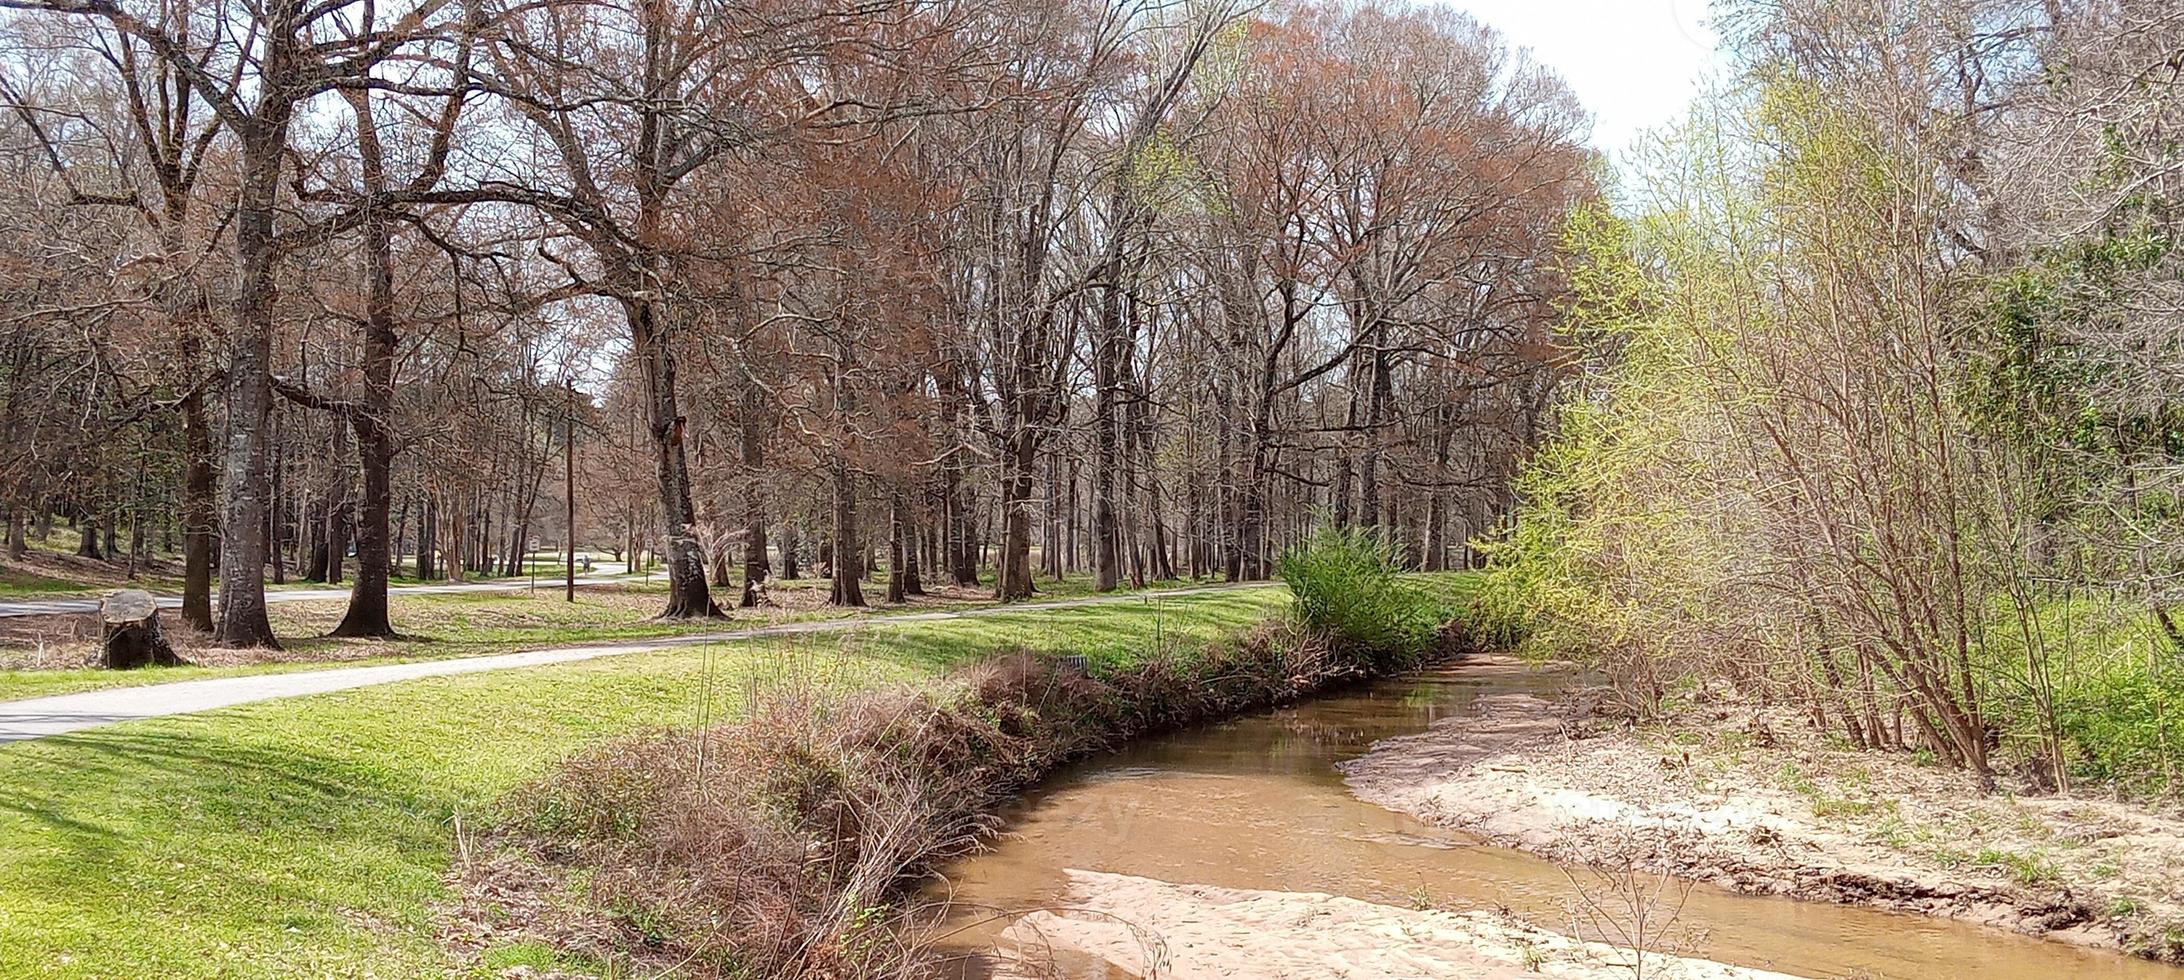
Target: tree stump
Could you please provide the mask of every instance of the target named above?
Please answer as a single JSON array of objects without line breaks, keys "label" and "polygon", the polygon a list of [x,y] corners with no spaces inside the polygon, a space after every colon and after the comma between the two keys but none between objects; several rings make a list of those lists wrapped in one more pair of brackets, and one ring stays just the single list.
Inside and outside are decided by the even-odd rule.
[{"label": "tree stump", "polygon": [[125,590],[111,594],[102,603],[100,612],[103,628],[100,664],[107,669],[126,670],[150,666],[180,666],[182,662],[166,639],[159,623],[157,602],[150,593],[139,590]]}]

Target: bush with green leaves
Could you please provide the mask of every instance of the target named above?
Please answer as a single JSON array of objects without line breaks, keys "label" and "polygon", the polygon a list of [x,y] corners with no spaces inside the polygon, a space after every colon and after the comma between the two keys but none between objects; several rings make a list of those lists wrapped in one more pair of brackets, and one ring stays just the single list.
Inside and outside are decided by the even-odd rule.
[{"label": "bush with green leaves", "polygon": [[1401,564],[1393,546],[1376,534],[1360,530],[1326,528],[1281,557],[1279,573],[1294,595],[1296,615],[1305,626],[1328,637],[1340,653],[1382,667],[1419,659],[1432,648],[1440,626],[1452,611],[1432,595],[1402,580]]}]

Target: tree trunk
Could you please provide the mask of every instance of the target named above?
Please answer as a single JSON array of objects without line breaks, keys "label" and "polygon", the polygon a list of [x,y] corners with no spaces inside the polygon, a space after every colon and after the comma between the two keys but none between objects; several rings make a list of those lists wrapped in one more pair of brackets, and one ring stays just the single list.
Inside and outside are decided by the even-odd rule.
[{"label": "tree trunk", "polygon": [[1067,526],[1071,524],[1071,510],[1065,510],[1063,506],[1062,452],[1051,450],[1046,455],[1045,503],[1041,525],[1041,568],[1051,580],[1060,581],[1065,575],[1067,559],[1064,543],[1068,538]]},{"label": "tree trunk", "polygon": [[961,485],[961,467],[953,462],[946,472],[945,507],[947,565],[953,582],[958,586],[975,587],[979,585],[977,552],[973,542],[973,507]]},{"label": "tree trunk", "polygon": [[708,550],[711,558],[710,565],[711,585],[717,588],[726,589],[734,586],[734,576],[730,559],[729,534],[716,532],[712,546]]},{"label": "tree trunk", "polygon": [[1091,521],[1097,591],[1108,592],[1118,588],[1120,576],[1120,536],[1118,524],[1118,472],[1121,464],[1117,391],[1119,385],[1120,329],[1116,290],[1110,282],[1103,301],[1094,346],[1095,376],[1095,448]]},{"label": "tree trunk", "polygon": [[770,573],[766,527],[762,516],[755,516],[745,530],[744,584],[740,605],[745,608],[752,608],[763,604],[765,583]]},{"label": "tree trunk", "polygon": [[346,418],[336,417],[330,451],[333,477],[330,482],[326,506],[326,519],[318,533],[324,544],[327,557],[324,580],[330,585],[343,582],[343,565],[348,543],[348,530],[353,504],[349,497],[349,477],[345,462],[349,452],[350,434]]},{"label": "tree trunk", "polygon": [[326,582],[330,584],[339,584],[344,581],[346,552],[349,546],[351,524],[353,520],[351,503],[345,500],[330,509],[328,525],[325,530],[328,549],[328,560]]},{"label": "tree trunk", "polygon": [[147,518],[146,509],[143,497],[143,469],[140,461],[137,499],[131,518],[131,532],[129,540],[129,578],[134,579],[146,557],[146,547],[145,522]]},{"label": "tree trunk", "polygon": [[1003,601],[1028,600],[1034,593],[1030,556],[1032,514],[1037,444],[1037,435],[1027,424],[1012,436],[1010,451],[1005,460],[1004,482],[1001,505],[1004,524],[999,559],[997,598]]},{"label": "tree trunk", "polygon": [[[410,552],[408,548],[410,522],[411,500],[405,495],[399,513],[394,517],[387,555],[387,570],[390,575],[402,574],[400,563],[402,557]],[[359,551],[360,567],[364,560],[363,530],[359,530]],[[360,453],[364,451],[360,441]]]},{"label": "tree trunk", "polygon": [[96,522],[88,517],[78,522],[79,540],[75,554],[79,557],[95,560],[104,560],[100,548],[99,529]]},{"label": "tree trunk", "polygon": [[1424,571],[1446,571],[1447,546],[1445,539],[1447,521],[1445,495],[1436,489],[1429,497],[1426,516]]},{"label": "tree trunk", "polygon": [[[181,514],[183,525],[184,579],[180,616],[187,625],[207,633],[215,630],[211,600],[214,551],[217,537],[215,487],[211,431],[202,392],[193,387],[180,405],[184,432],[184,478]],[[194,365],[197,359],[194,331],[185,342],[188,360]]]},{"label": "tree trunk", "polygon": [[888,602],[903,603],[909,595],[924,595],[918,572],[917,532],[905,494],[897,490],[890,496],[890,561],[888,583]]},{"label": "tree trunk", "polygon": [[467,543],[468,524],[472,516],[470,502],[460,493],[449,494],[444,504],[442,536],[443,543],[439,550],[443,576],[451,581],[462,582],[466,579],[468,555]]},{"label": "tree trunk", "polygon": [[1153,427],[1140,418],[1138,429],[1140,435],[1138,440],[1143,469],[1146,475],[1146,509],[1151,537],[1149,545],[1152,566],[1151,573],[1154,580],[1165,581],[1178,578],[1171,546],[1171,535],[1165,519],[1165,503],[1158,468]]},{"label": "tree trunk", "polygon": [[[950,452],[943,465],[941,532],[941,548],[945,552],[944,565],[955,585],[973,587],[979,585],[977,553],[972,545],[973,505],[965,484],[966,463],[963,452]],[[966,376],[970,374],[960,359],[951,358],[942,374],[934,379],[941,389],[940,407],[944,429],[964,439],[972,437],[966,418],[970,413],[966,408],[971,402]]]},{"label": "tree trunk", "polygon": [[745,386],[740,422],[741,460],[750,479],[750,486],[744,497],[747,513],[744,562],[744,588],[739,604],[746,609],[762,604],[764,583],[770,572],[766,526],[767,509],[762,475],[765,465],[765,434],[761,421],[764,404],[764,391],[753,381]]},{"label": "tree trunk", "polygon": [[286,583],[285,553],[287,542],[286,518],[293,504],[286,495],[283,485],[283,462],[276,448],[282,445],[282,433],[278,416],[274,415],[269,398],[267,429],[267,492],[264,521],[271,581],[275,584]]},{"label": "tree trunk", "polygon": [[435,549],[438,536],[437,517],[437,501],[430,493],[421,495],[419,506],[419,519],[416,558],[417,564],[417,578],[421,581],[431,581],[438,577],[435,559]]},{"label": "tree trunk", "polygon": [[1368,529],[1379,528],[1383,522],[1383,506],[1380,475],[1383,446],[1382,427],[1385,421],[1391,382],[1390,357],[1386,350],[1385,325],[1376,328],[1376,340],[1371,357],[1371,384],[1365,430],[1366,447],[1359,470],[1360,523]]},{"label": "tree trunk", "polygon": [[[330,635],[345,637],[393,638],[397,635],[391,625],[389,583],[395,559],[388,525],[392,500],[392,468],[396,451],[391,430],[398,337],[395,324],[391,223],[384,212],[373,208],[362,225],[367,292],[361,363],[362,399],[347,418],[355,440],[361,475],[361,490],[356,513],[357,571],[344,617]],[[384,160],[375,119],[362,92],[349,95],[359,129],[359,141],[367,189],[376,192],[385,187]],[[419,578],[426,577],[431,538],[420,533]]]},{"label": "tree trunk", "polygon": [[[1234,478],[1234,425],[1229,411],[1220,411],[1217,435],[1217,479],[1215,508],[1219,512],[1213,525],[1222,531],[1220,559],[1226,580],[1232,582],[1242,580],[1242,552],[1237,544],[1243,520]],[[1209,558],[1212,557],[1213,543],[1209,541]],[[1235,400],[1231,397],[1227,403],[1232,406]]]},{"label": "tree trunk", "polygon": [[863,595],[861,581],[864,572],[861,567],[855,480],[845,461],[838,457],[832,462],[834,496],[830,570],[832,580],[830,603],[840,606],[862,607],[867,604]]},{"label": "tree trunk", "polygon": [[326,501],[313,501],[305,507],[304,532],[309,535],[306,561],[302,579],[308,582],[323,582],[327,580],[328,560],[328,536],[326,532],[331,522],[330,509]]},{"label": "tree trunk", "polygon": [[[9,445],[20,445],[16,431],[23,401],[30,386],[30,334],[27,326],[19,326],[10,350],[8,399],[0,412],[0,439],[6,439]],[[30,518],[28,512],[31,495],[26,474],[9,474],[8,482],[0,487],[0,508],[5,510],[6,555],[11,559],[21,559],[28,551],[23,528]]]},{"label": "tree trunk", "polygon": [[697,538],[685,446],[685,419],[679,414],[675,386],[675,365],[669,337],[651,301],[632,302],[629,314],[635,353],[642,367],[650,433],[654,444],[656,471],[665,534],[669,582],[669,601],[659,618],[720,618],[726,616],[710,597],[703,554]]},{"label": "tree trunk", "polygon": [[170,667],[182,665],[183,661],[175,654],[160,625],[156,599],[149,593],[138,590],[124,590],[110,595],[101,604],[102,635],[100,665],[109,669],[126,670],[152,666]]},{"label": "tree trunk", "polygon": [[[394,554],[390,541],[391,477],[393,450],[392,440],[378,422],[369,392],[375,383],[373,363],[377,356],[376,351],[366,355],[367,404],[353,421],[362,471],[362,486],[356,521],[357,567],[344,617],[332,632],[332,636],[391,638],[397,635],[391,624],[389,586]],[[387,345],[387,393],[391,402],[392,344]]]},{"label": "tree trunk", "polygon": [[903,591],[910,596],[922,596],[926,594],[922,586],[921,561],[917,545],[920,538],[922,525],[917,519],[917,510],[913,502],[906,501],[903,505],[903,522],[906,541],[901,562]]},{"label": "tree trunk", "polygon": [[1447,539],[1448,509],[1448,493],[1444,486],[1448,483],[1453,431],[1456,421],[1453,406],[1444,406],[1430,416],[1437,424],[1434,437],[1435,463],[1432,475],[1436,483],[1429,496],[1426,515],[1424,567],[1426,571],[1441,571],[1449,568]]},{"label": "tree trunk", "polygon": [[[1331,487],[1333,519],[1337,528],[1347,529],[1353,525],[1353,491],[1354,460],[1347,450],[1347,441],[1350,437],[1346,434],[1336,450],[1335,472]],[[1346,416],[1346,424],[1353,432],[1359,421],[1359,387],[1353,382],[1348,385],[1349,395]]]}]

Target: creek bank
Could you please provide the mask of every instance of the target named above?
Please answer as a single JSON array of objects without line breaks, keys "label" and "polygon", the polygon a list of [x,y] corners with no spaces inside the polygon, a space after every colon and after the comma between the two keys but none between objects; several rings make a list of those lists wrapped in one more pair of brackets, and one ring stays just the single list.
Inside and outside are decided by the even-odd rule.
[{"label": "creek bank", "polygon": [[[1444,719],[1425,732],[1384,741],[1343,767],[1348,785],[1363,799],[1567,864],[1631,862],[1744,893],[1861,905],[1960,920],[2170,962],[2184,961],[2184,819],[2114,800],[1980,793],[1970,776],[1895,756],[1832,747],[1793,715],[1721,702],[1688,710],[1665,724],[1635,730],[1596,716],[1584,688],[1575,687],[1553,700],[1526,693],[1499,693],[1478,699],[1474,714]],[[1479,657],[1463,668],[1483,674],[1530,670],[1510,657]]]},{"label": "creek bank", "polygon": [[1064,763],[1136,737],[1289,702],[1379,672],[1381,660],[1347,653],[1329,636],[1286,619],[1269,622],[1245,636],[1189,650],[1163,645],[1138,658],[1086,672],[1065,660],[1031,652],[1005,652],[924,682],[840,692],[795,680],[755,696],[749,716],[701,729],[662,732],[616,741],[583,752],[502,803],[508,815],[479,843],[482,860],[465,856],[450,877],[463,901],[444,912],[448,942],[467,961],[508,946],[544,945],[560,960],[712,975],[825,978],[923,976],[928,965],[915,928],[919,907],[906,889],[941,862],[976,848],[994,829],[994,816],[1015,794]]},{"label": "creek bank", "polygon": [[[1520,980],[1544,977],[1565,980],[1602,980],[1633,975],[1633,952],[1602,944],[1580,942],[1492,912],[1406,909],[1324,894],[1238,889],[1165,882],[1141,877],[1071,870],[1069,906],[1037,912],[1018,919],[1004,936],[1006,959],[994,977],[1021,980],[1053,976],[1053,964],[1081,967],[1068,975],[1098,975],[1093,970],[1121,971],[1131,976],[1183,980],[1249,977],[1330,980],[1410,980],[1427,977],[1462,977],[1471,980]],[[1651,952],[1644,957],[1644,975],[1667,975],[1689,980],[1793,980],[1788,975]]]}]

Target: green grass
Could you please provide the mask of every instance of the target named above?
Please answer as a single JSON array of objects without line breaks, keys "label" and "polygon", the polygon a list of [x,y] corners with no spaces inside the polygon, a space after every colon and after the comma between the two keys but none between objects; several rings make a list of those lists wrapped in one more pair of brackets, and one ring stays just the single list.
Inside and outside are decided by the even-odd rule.
[{"label": "green grass", "polygon": [[[270,613],[289,656],[301,658],[279,662],[118,672],[78,669],[0,669],[0,702],[102,689],[187,680],[490,655],[560,646],[726,632],[792,621],[860,616],[874,618],[946,608],[967,609],[994,605],[986,598],[949,605],[889,606],[876,600],[869,609],[855,610],[819,605],[755,612],[734,610],[726,621],[657,621],[650,618],[664,600],[664,581],[580,590],[578,603],[563,602],[559,590],[394,595],[391,619],[407,637],[394,641],[329,640],[320,636],[337,624],[345,604],[341,599],[271,604]],[[1095,595],[1088,578],[1073,578],[1036,597],[1043,602]],[[825,580],[804,579],[775,590],[777,597],[825,591]]]},{"label": "green grass", "polygon": [[562,602],[559,593],[485,592],[393,596],[392,619],[406,637],[395,641],[330,640],[320,636],[337,624],[346,605],[344,599],[272,604],[268,608],[288,656],[324,658],[263,663],[114,672],[91,670],[0,670],[0,702],[81,691],[187,680],[486,655],[591,642],[659,638],[751,628],[777,622],[848,615],[848,611],[826,608],[772,612],[763,617],[747,614],[725,621],[655,621],[649,618],[660,605],[656,591],[633,587],[581,591],[577,603]]},{"label": "green grass", "polygon": [[57,522],[50,529],[48,535],[42,539],[34,534],[26,535],[26,544],[29,550],[45,552],[58,555],[73,555],[81,543],[81,533],[76,529]]},{"label": "green grass", "polygon": [[26,570],[0,568],[0,598],[31,598],[70,594],[80,592],[86,587],[81,583],[47,576]]},{"label": "green grass", "polygon": [[[493,820],[495,800],[574,750],[615,734],[732,713],[749,687],[808,668],[853,685],[923,677],[1005,645],[1087,653],[1100,663],[1120,663],[1154,648],[1157,639],[1189,644],[1237,633],[1288,604],[1285,590],[1266,588],[1063,610],[1027,610],[956,622],[876,623],[845,635],[759,640],[543,668],[427,680],[135,723],[0,748],[0,976],[103,977],[446,976],[454,970],[435,938],[434,905],[449,898],[441,880],[453,861],[456,822],[472,828]],[[525,963],[537,950],[495,950],[496,962]]]},{"label": "green grass", "polygon": [[1869,816],[1879,810],[1879,806],[1871,801],[1829,796],[1813,799],[1812,808],[1815,816],[1823,819],[1836,818],[1852,818]]},{"label": "green grass", "polygon": [[2053,861],[2043,854],[2035,853],[2023,854],[1986,847],[1972,857],[1968,863],[2004,874],[2021,884],[2032,886],[2055,882],[2060,874]]},{"label": "green grass", "polygon": [[[184,585],[179,574],[172,574],[181,564],[181,555],[155,551],[154,557],[162,562],[163,573],[141,572],[136,580],[123,581],[127,568],[126,560],[109,561],[100,575],[77,578],[60,577],[28,569],[0,567],[0,599],[26,599],[99,596],[118,588],[142,588],[157,592],[179,593]],[[511,575],[467,573],[466,582],[516,583],[535,578],[544,583],[563,579],[562,553],[537,553],[521,572]],[[72,559],[79,538],[74,530],[57,526],[46,542],[29,541],[32,552]],[[267,591],[344,588],[355,574],[355,558],[347,558],[344,564],[345,581],[331,584],[305,580],[293,569],[283,583],[266,582]],[[396,585],[452,585],[446,578],[423,581],[398,573],[389,580]]]}]

